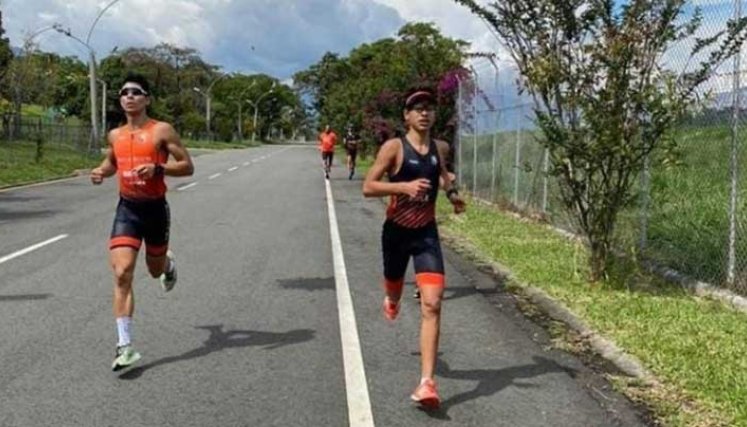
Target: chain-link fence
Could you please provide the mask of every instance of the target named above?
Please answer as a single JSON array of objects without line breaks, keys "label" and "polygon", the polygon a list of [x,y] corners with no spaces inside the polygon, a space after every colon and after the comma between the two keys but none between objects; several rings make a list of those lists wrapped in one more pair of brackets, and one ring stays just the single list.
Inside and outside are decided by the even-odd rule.
[{"label": "chain-link fence", "polygon": [[58,121],[38,116],[30,116],[7,114],[0,116],[0,144],[23,143],[30,143],[41,139],[45,145],[60,148],[65,148],[85,152],[89,149],[91,132],[91,126],[83,124],[72,124]]},{"label": "chain-link fence", "polygon": [[[616,229],[616,242],[624,252],[634,251],[640,256],[676,270],[694,278],[716,284],[747,295],[747,174],[739,169],[747,167],[747,151],[743,142],[745,135],[744,122],[747,117],[747,98],[743,85],[747,85],[747,58],[741,55],[723,66],[699,91],[701,102],[698,109],[676,128],[676,138],[679,144],[676,160],[657,152],[652,155],[634,190],[639,195],[636,204],[621,214]],[[457,175],[461,186],[479,198],[532,215],[544,217],[559,227],[574,230],[560,202],[557,180],[546,175],[548,158],[541,142],[542,135],[535,126],[532,101],[517,95],[516,71],[484,58],[472,62],[473,79],[460,85],[458,142],[457,146]],[[742,10],[747,10],[747,0],[741,0],[704,12],[704,23],[697,37],[712,35],[724,29],[729,18],[742,15]],[[679,72],[699,62],[700,57],[687,61],[695,38],[678,43],[661,61],[666,68]]]}]

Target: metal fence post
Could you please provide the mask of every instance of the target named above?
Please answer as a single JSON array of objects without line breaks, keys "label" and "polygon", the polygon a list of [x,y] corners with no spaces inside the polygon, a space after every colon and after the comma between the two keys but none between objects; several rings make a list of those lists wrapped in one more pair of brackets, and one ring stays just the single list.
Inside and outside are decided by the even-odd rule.
[{"label": "metal fence post", "polygon": [[548,176],[549,170],[549,151],[546,147],[544,150],[543,169],[543,187],[542,206],[541,210],[543,214],[547,214],[548,204],[548,186],[549,180]]},{"label": "metal fence post", "polygon": [[650,156],[646,155],[644,158],[644,163],[641,175],[642,201],[641,199],[641,227],[639,239],[639,252],[642,253],[646,250],[647,243],[649,219],[650,191]]},{"label": "metal fence post", "polygon": [[474,124],[473,135],[473,148],[472,193],[474,197],[477,197],[477,155],[478,143],[479,123],[478,110],[477,106],[478,102],[478,95],[479,75],[474,68],[470,67],[475,79],[473,99],[473,112],[474,116],[473,120]]},{"label": "metal fence post", "polygon": [[[741,53],[741,48],[740,52],[734,56],[733,95],[732,115],[731,138],[731,188],[729,212],[729,233],[728,250],[727,273],[727,285],[731,288],[735,286],[736,249],[738,190],[738,147],[739,143],[738,138],[739,113],[741,101],[740,61]],[[734,19],[741,19],[741,0],[734,0]]]},{"label": "metal fence post", "polygon": [[462,80],[457,76],[458,85],[457,102],[457,139],[458,145],[456,154],[457,160],[456,162],[458,186],[463,186],[463,170],[462,137],[462,125],[463,121],[462,100]]},{"label": "metal fence post", "polygon": [[514,189],[513,200],[514,204],[518,209],[519,191],[519,183],[520,179],[519,174],[519,167],[521,159],[520,153],[521,145],[521,129],[517,127],[516,134],[516,148],[514,170]]},{"label": "metal fence post", "polygon": [[491,185],[490,190],[491,198],[491,202],[495,202],[496,200],[495,188],[496,184],[496,171],[497,149],[497,136],[499,125],[498,120],[496,120],[497,128],[493,130],[492,145],[492,156],[491,179]]}]

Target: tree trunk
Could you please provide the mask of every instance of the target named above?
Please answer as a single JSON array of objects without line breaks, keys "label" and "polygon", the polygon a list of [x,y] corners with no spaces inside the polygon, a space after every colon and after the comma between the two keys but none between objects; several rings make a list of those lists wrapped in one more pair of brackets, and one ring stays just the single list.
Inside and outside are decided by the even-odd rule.
[{"label": "tree trunk", "polygon": [[607,264],[609,252],[609,243],[603,240],[598,240],[598,237],[590,237],[590,245],[591,253],[590,257],[591,275],[590,280],[593,282],[597,282],[602,280],[606,273]]}]

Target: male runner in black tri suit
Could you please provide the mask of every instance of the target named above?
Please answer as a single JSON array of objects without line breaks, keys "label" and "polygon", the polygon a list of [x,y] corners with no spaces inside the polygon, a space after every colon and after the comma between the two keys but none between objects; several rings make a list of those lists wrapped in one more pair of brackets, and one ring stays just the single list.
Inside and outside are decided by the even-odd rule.
[{"label": "male runner in black tri suit", "polygon": [[[421,382],[410,397],[425,408],[439,407],[440,401],[434,379],[440,324],[440,311],[445,282],[443,258],[435,218],[435,204],[441,179],[448,198],[453,205],[456,214],[465,211],[465,204],[453,186],[444,162],[448,154],[448,143],[431,139],[430,131],[435,121],[435,98],[431,89],[412,89],[406,96],[404,104],[404,117],[408,130],[404,137],[389,140],[382,145],[374,163],[364,181],[363,192],[366,197],[391,197],[382,234],[385,296],[383,306],[384,315],[390,320],[394,320],[398,313],[406,269],[409,259],[413,259],[417,285],[421,292]],[[388,175],[388,182],[382,181],[384,174]]]},{"label": "male runner in black tri suit", "polygon": [[347,154],[347,164],[349,172],[349,181],[353,178],[355,171],[357,155],[360,142],[360,136],[355,133],[353,129],[352,125],[348,125],[347,132],[344,138],[344,144]]}]

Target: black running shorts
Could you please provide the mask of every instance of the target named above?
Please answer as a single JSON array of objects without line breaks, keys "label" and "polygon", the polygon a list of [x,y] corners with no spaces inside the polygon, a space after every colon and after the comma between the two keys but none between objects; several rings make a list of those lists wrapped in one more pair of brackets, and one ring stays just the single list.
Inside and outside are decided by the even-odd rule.
[{"label": "black running shorts", "polygon": [[150,256],[162,256],[167,252],[169,239],[170,221],[170,212],[168,202],[164,199],[138,201],[120,198],[116,211],[112,228],[109,247],[112,249],[118,247],[130,247],[136,250],[140,249],[143,240],[146,245],[146,253]]},{"label": "black running shorts", "polygon": [[411,256],[416,274],[429,273],[444,275],[444,268],[443,257],[437,227],[435,221],[431,222],[425,226],[417,228],[407,228],[396,224],[390,220],[386,220],[383,226],[382,237],[382,244],[384,271],[385,279],[393,281],[403,279]]}]

